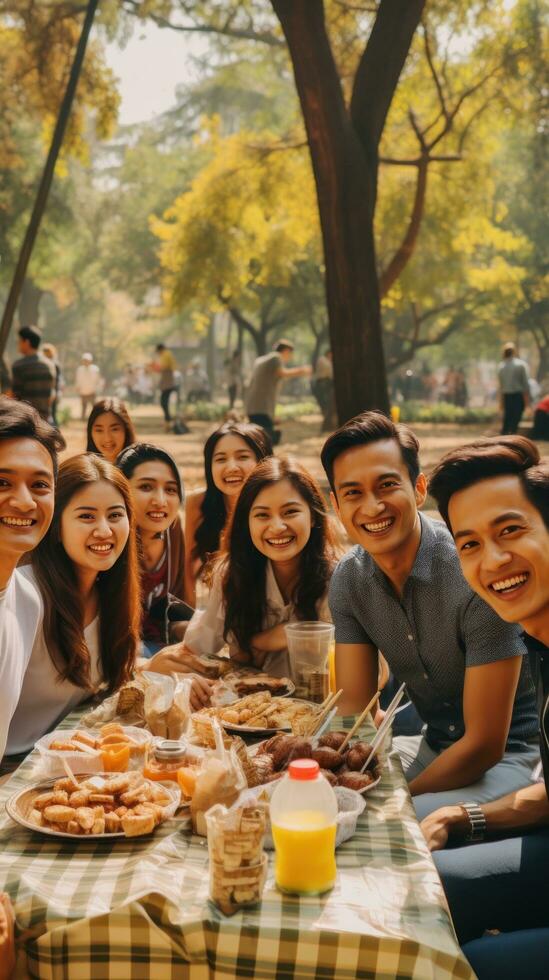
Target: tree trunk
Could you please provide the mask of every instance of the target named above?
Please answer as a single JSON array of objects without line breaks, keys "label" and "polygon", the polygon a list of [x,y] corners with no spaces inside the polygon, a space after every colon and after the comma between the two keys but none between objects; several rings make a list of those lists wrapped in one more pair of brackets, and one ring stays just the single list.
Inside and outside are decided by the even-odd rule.
[{"label": "tree trunk", "polygon": [[352,102],[352,121],[346,108],[341,85],[325,26],[323,0],[271,0],[288,44],[308,138],[317,191],[326,266],[326,289],[337,409],[340,423],[364,410],[376,408],[389,412],[389,400],[382,340],[382,329],[373,226],[377,188],[378,146],[389,106],[425,0],[381,0],[369,43],[359,65]]},{"label": "tree trunk", "polygon": [[39,288],[31,278],[26,277],[23,282],[18,309],[20,326],[31,325],[38,325],[40,301],[45,292]]}]

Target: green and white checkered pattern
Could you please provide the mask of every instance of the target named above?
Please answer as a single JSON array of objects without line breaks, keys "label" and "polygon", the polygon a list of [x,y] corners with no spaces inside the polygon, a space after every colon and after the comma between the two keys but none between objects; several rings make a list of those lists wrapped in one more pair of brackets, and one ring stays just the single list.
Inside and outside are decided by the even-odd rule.
[{"label": "green and white checkered pattern", "polygon": [[[36,760],[31,756],[0,790],[0,889],[8,891],[15,906],[19,941],[25,945],[30,976],[46,980],[218,980],[240,977],[258,980],[365,980],[370,977],[379,980],[475,980],[456,942],[439,879],[416,820],[398,760],[390,757],[379,786],[370,794],[356,836],[337,850],[338,880],[332,892],[321,898],[295,898],[281,895],[274,886],[272,861],[263,900],[258,907],[226,919],[208,900],[208,855],[206,841],[191,834],[187,821],[171,821],[146,838],[93,841],[61,841],[16,827],[4,812],[5,799],[28,783]],[[74,725],[75,715],[65,721],[66,728]]]}]

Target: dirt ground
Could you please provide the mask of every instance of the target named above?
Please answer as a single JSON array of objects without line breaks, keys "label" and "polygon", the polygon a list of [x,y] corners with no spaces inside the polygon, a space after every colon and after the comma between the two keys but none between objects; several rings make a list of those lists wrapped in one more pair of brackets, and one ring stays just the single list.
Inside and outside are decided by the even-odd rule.
[{"label": "dirt ground", "polygon": [[[166,449],[174,456],[180,468],[187,491],[204,484],[203,461],[203,445],[208,434],[216,427],[215,423],[194,421],[189,423],[191,432],[183,437],[164,433],[160,408],[154,404],[132,408],[131,413],[140,440],[153,442]],[[325,438],[320,432],[321,415],[311,415],[282,423],[282,443],[277,449],[277,454],[286,453],[294,455],[304,464],[326,489],[326,481],[320,462],[319,454]],[[495,434],[495,430],[490,432],[480,426],[468,426],[416,424],[414,430],[420,439],[422,464],[427,474],[438,459],[451,448],[483,435]],[[76,420],[78,415],[78,403],[69,399],[73,419],[61,429],[68,444],[64,456],[74,455],[85,449],[85,423]]]}]

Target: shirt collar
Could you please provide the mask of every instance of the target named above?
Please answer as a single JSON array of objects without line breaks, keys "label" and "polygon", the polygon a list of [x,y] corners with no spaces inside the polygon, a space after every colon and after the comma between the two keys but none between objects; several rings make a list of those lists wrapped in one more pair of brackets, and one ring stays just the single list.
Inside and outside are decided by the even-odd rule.
[{"label": "shirt collar", "polygon": [[[433,524],[425,515],[419,513],[421,528],[421,537],[419,547],[410,573],[407,580],[413,577],[422,581],[429,581],[432,576],[432,559],[438,542]],[[381,582],[386,582],[385,574],[370,555],[366,551],[365,555],[370,559],[365,570],[365,575],[370,578],[375,577]]]},{"label": "shirt collar", "polygon": [[277,608],[286,608],[289,604],[285,603],[285,602],[275,577],[271,561],[268,558],[267,562],[266,581],[266,595],[269,602]]}]

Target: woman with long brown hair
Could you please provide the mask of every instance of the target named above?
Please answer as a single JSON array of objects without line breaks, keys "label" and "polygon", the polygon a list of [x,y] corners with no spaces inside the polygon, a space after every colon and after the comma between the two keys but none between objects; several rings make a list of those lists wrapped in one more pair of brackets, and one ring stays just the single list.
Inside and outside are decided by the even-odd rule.
[{"label": "woman with long brown hair", "polygon": [[100,455],[107,459],[110,463],[114,463],[119,453],[128,446],[138,440],[135,429],[125,403],[117,397],[99,399],[90,412],[87,424],[87,442],[86,451]]},{"label": "woman with long brown hair", "polygon": [[272,454],[272,446],[270,438],[260,426],[248,422],[227,421],[210,434],[204,446],[204,464],[207,489],[199,489],[187,495],[185,514],[185,535],[186,547],[185,570],[185,599],[194,609],[200,602],[200,595],[197,603],[197,585],[207,582],[209,563],[219,550],[222,533],[232,512],[244,481],[256,463]]},{"label": "woman with long brown hair", "polygon": [[19,702],[9,730],[7,751],[9,755],[30,750],[38,739],[80,703],[101,689],[108,693],[115,690],[130,677],[138,650],[140,618],[139,583],[133,508],[128,482],[121,472],[101,457],[84,454],[67,460],[59,468],[54,515],[49,532],[32,554],[32,564],[20,570],[36,584],[44,600],[44,622],[37,634]]},{"label": "woman with long brown hair", "polygon": [[306,469],[293,459],[270,457],[257,464],[242,487],[225,537],[223,554],[217,567],[207,607],[193,617],[185,635],[185,647],[195,653],[216,653],[227,641],[232,658],[240,662],[247,662],[280,676],[288,672],[286,637],[283,624],[298,620],[330,620],[327,591],[335,560],[335,552],[324,501],[317,485]]}]

